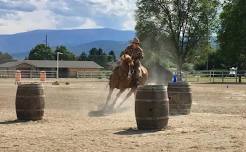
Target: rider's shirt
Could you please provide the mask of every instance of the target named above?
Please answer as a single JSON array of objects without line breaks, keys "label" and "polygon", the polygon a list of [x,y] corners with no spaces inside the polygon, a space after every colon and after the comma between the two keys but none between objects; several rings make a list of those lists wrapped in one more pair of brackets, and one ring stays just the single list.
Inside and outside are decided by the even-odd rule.
[{"label": "rider's shirt", "polygon": [[142,59],[144,55],[143,50],[139,47],[135,49],[131,46],[128,46],[123,52],[122,54],[127,54],[131,56],[133,60],[138,60]]}]

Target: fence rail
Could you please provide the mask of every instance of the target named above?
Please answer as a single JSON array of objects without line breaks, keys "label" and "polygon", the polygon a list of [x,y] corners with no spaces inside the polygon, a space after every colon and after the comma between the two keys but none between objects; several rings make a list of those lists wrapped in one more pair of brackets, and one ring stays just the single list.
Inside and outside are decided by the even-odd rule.
[{"label": "fence rail", "polygon": [[98,79],[106,78],[108,79],[110,75],[112,72],[113,71],[79,71],[81,72],[77,72],[77,78],[100,78]]},{"label": "fence rail", "polygon": [[[24,78],[40,78],[40,72],[42,71],[30,70],[21,70],[21,77]],[[0,78],[15,78],[16,70],[0,70]],[[46,78],[55,78],[56,76],[56,71],[46,71]]]},{"label": "fence rail", "polygon": [[186,81],[193,82],[203,82],[220,83],[224,83],[231,82],[238,83],[240,80],[241,78],[241,82],[242,82],[246,83],[246,71],[243,70],[241,71],[232,72],[228,70],[204,70],[202,71],[197,71],[190,73],[186,73],[184,74],[184,78]]},{"label": "fence rail", "polygon": [[[241,77],[241,82],[246,83],[246,70],[244,71],[237,71],[233,73],[228,70],[204,70],[202,71],[196,71],[188,73],[189,72],[184,72],[183,76],[184,80],[189,81],[187,82],[216,83],[228,83],[226,82],[238,83],[239,81],[239,77]],[[91,78],[104,79],[108,79],[112,71],[79,71],[81,72],[77,72],[77,78]],[[21,77],[24,78],[40,78],[40,72],[42,71],[26,70],[22,70],[21,73]],[[15,76],[16,70],[0,70],[0,78],[15,78]],[[56,71],[46,71],[46,78],[56,78]]]}]

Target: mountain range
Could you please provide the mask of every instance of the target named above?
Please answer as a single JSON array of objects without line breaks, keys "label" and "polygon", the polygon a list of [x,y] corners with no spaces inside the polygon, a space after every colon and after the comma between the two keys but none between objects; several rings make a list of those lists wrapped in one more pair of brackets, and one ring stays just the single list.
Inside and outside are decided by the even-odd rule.
[{"label": "mountain range", "polygon": [[46,35],[48,44],[52,49],[59,45],[63,45],[67,47],[71,51],[77,55],[79,55],[82,51],[87,52],[94,47],[101,48],[107,52],[111,50],[115,51],[118,56],[122,50],[127,46],[129,42],[135,35],[135,31],[130,31],[118,30],[106,28],[100,29],[82,29],[60,30],[37,30],[26,32],[14,34],[4,35],[0,35],[0,52],[7,52],[17,59],[22,59],[27,56],[30,50],[38,44],[42,43],[46,43]]}]

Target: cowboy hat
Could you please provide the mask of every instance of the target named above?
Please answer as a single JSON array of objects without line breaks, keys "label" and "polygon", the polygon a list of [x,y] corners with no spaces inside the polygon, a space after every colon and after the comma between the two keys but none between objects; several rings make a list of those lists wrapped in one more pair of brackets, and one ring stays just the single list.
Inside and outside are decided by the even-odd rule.
[{"label": "cowboy hat", "polygon": [[130,42],[133,43],[140,44],[140,42],[138,38],[136,37]]}]

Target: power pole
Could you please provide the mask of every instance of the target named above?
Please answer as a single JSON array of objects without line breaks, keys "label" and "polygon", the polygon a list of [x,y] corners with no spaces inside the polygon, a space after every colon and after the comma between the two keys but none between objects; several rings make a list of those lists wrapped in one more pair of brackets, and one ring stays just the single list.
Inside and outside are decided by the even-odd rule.
[{"label": "power pole", "polygon": [[59,55],[64,53],[58,52],[57,53],[57,66],[56,79],[60,78],[59,77]]}]

